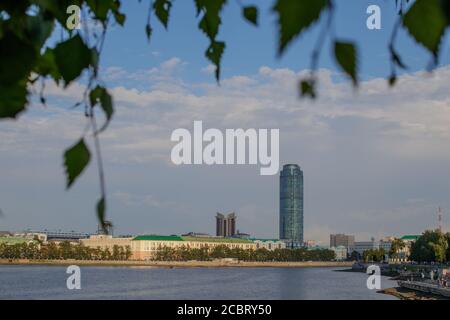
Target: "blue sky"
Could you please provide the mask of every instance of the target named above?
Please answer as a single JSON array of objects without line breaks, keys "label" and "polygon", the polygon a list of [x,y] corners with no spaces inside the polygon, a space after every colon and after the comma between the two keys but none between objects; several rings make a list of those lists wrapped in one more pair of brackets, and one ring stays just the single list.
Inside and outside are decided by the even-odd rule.
[{"label": "blue sky", "polygon": [[[193,1],[176,1],[171,12],[168,30],[167,32],[153,15],[151,20],[154,31],[150,45],[147,43],[144,28],[147,17],[147,2],[126,1],[123,8],[128,16],[125,28],[116,28],[109,34],[103,62],[104,66],[119,65],[130,71],[153,67],[170,57],[176,56],[188,63],[184,69],[183,78],[190,81],[209,80],[199,70],[209,63],[203,55],[208,42],[205,35],[197,29],[198,19]],[[231,1],[224,7],[223,22],[218,38],[226,42],[227,46],[223,59],[223,77],[239,74],[253,74],[263,65],[278,68],[304,69],[309,67],[310,55],[320,29],[320,24],[312,28],[290,46],[281,58],[277,58],[276,16],[271,9],[274,1],[256,1],[260,11],[259,27],[255,28],[242,18],[240,8],[237,1]],[[338,38],[357,41],[360,52],[360,68],[362,79],[386,76],[390,73],[387,47],[393,24],[397,18],[394,1],[378,0],[343,0],[337,1],[334,31]],[[398,36],[397,47],[411,71],[417,71],[426,66],[429,60],[429,54],[402,31]],[[380,5],[382,16],[382,30],[370,30],[366,29],[367,7],[372,4]],[[321,55],[321,67],[332,69],[336,68],[328,41]],[[448,44],[446,41],[442,56],[442,64],[449,63]],[[253,4],[249,1],[243,1],[244,4]]]},{"label": "blue sky", "polygon": [[[450,93],[449,41],[447,36],[441,55],[441,64],[432,74],[423,72],[431,57],[402,31],[398,36],[397,47],[409,69],[399,79],[395,88],[389,88],[385,78],[390,74],[387,45],[395,15],[394,1],[339,0],[334,33],[341,39],[357,41],[360,51],[361,86],[356,91],[336,67],[327,44],[321,54],[318,99],[312,101],[298,98],[297,83],[306,74],[318,30],[315,26],[291,45],[281,59],[276,58],[276,17],[270,10],[273,1],[257,1],[260,11],[260,26],[256,28],[243,20],[236,0],[225,6],[222,28],[217,39],[226,41],[227,47],[223,58],[221,86],[217,86],[204,52],[209,42],[198,29],[193,1],[178,0],[174,3],[168,31],[152,16],[153,36],[149,45],[144,32],[148,2],[126,1],[123,10],[127,15],[125,28],[115,27],[108,33],[101,61],[101,77],[114,97],[116,111],[110,126],[101,136],[108,192],[108,216],[114,223],[118,234],[178,234],[191,231],[214,233],[214,216],[217,211],[236,211],[239,229],[258,237],[278,237],[278,176],[259,176],[259,166],[174,166],[170,160],[172,130],[179,128],[192,129],[193,120],[202,120],[205,128],[278,128],[280,132],[280,164],[297,163],[303,168],[305,179],[305,238],[319,240],[326,244],[330,233],[344,232],[354,234],[360,240],[392,235],[414,234],[436,226],[436,208],[444,207],[444,224],[448,225],[450,174]],[[99,192],[96,168],[94,161],[69,191],[65,191],[65,180],[62,164],[62,151],[80,138],[85,126],[83,110],[70,108],[83,95],[84,85],[81,79],[64,91],[49,80],[46,86],[48,107],[35,103],[16,121],[3,119],[0,125],[0,164],[2,180],[0,187],[0,207],[5,215],[0,221],[0,229],[44,228],[92,232],[96,230],[95,205]],[[366,9],[369,4],[379,4],[382,11],[382,30],[372,32],[366,28]],[[92,147],[92,139],[87,135],[88,144]]]}]

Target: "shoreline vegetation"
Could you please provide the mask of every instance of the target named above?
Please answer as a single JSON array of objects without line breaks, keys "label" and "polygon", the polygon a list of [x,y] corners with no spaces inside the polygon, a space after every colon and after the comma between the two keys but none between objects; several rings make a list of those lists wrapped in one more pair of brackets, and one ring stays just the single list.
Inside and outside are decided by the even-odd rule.
[{"label": "shoreline vegetation", "polygon": [[249,249],[245,249],[237,246],[231,247],[221,244],[211,247],[207,244],[197,247],[192,247],[184,245],[177,247],[162,245],[153,248],[147,247],[144,256],[141,250],[136,250],[132,251],[130,245],[122,246],[117,245],[100,247],[86,246],[82,244],[72,244],[68,241],[64,241],[58,244],[51,242],[46,244],[31,240],[29,243],[24,242],[12,244],[5,243],[0,243],[0,259],[56,260],[67,260],[71,259],[75,260],[84,261],[88,260],[95,261],[133,261],[140,260],[147,261],[151,260],[156,261],[176,261],[180,262],[189,261],[206,261],[227,260],[255,262],[292,262],[325,261],[335,261],[335,252],[327,249],[316,249],[310,250],[305,248],[289,249],[282,249],[278,248],[271,250],[265,248]]},{"label": "shoreline vegetation", "polygon": [[240,261],[219,259],[210,261],[155,261],[151,260],[147,261],[134,260],[121,261],[107,260],[78,260],[74,259],[58,260],[45,260],[23,259],[0,259],[0,265],[53,265],[57,266],[74,265],[84,266],[127,267],[159,267],[163,268],[190,267],[289,267],[293,268],[304,267],[350,267],[353,262],[325,261],[299,261],[295,262],[275,261]]}]

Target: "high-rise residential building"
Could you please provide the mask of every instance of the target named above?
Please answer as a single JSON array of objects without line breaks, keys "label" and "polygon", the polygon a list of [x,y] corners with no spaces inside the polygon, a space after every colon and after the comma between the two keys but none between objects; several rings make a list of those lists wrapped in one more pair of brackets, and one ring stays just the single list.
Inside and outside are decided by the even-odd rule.
[{"label": "high-rise residential building", "polygon": [[279,228],[280,239],[289,240],[299,243],[303,243],[304,226],[303,219],[304,208],[303,205],[304,202],[303,197],[303,172],[297,164],[285,164],[280,174],[280,205]]},{"label": "high-rise residential building", "polygon": [[346,247],[348,252],[350,253],[354,250],[355,246],[355,239],[354,235],[338,234],[330,234],[330,247],[335,247],[342,246]]},{"label": "high-rise residential building", "polygon": [[216,219],[216,236],[227,237],[231,237],[236,235],[236,216],[234,212],[231,213],[225,216],[224,214],[217,212]]}]

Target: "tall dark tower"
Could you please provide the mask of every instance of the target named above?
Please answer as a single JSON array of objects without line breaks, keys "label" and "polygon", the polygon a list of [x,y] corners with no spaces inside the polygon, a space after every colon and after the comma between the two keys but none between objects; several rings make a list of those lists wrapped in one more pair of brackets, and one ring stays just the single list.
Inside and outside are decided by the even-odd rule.
[{"label": "tall dark tower", "polygon": [[280,239],[291,240],[298,242],[303,243],[304,228],[303,209],[303,172],[297,164],[285,164],[280,174],[280,218],[279,222],[280,234]]},{"label": "tall dark tower", "polygon": [[216,219],[216,236],[226,237],[230,237],[235,235],[236,233],[236,216],[234,212],[231,213],[226,216],[224,214],[217,212]]}]

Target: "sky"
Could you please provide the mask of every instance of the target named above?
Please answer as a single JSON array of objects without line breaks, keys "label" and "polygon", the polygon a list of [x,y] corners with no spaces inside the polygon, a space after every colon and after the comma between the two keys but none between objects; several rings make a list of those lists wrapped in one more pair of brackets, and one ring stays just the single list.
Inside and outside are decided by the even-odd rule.
[{"label": "sky", "polygon": [[[401,30],[396,46],[409,70],[400,73],[397,86],[389,89],[386,79],[390,72],[387,45],[395,18],[394,1],[338,0],[334,31],[338,38],[358,42],[361,83],[356,91],[336,66],[328,41],[320,54],[318,98],[314,101],[298,98],[297,81],[308,72],[311,51],[318,35],[318,26],[311,28],[291,45],[281,58],[276,55],[276,16],[270,11],[273,1],[256,1],[260,11],[260,27],[254,27],[242,19],[238,2],[230,1],[224,9],[223,23],[218,38],[228,43],[222,61],[222,79],[220,85],[215,82],[213,68],[203,55],[209,41],[197,28],[193,1],[175,1],[167,32],[152,15],[153,35],[150,44],[146,39],[144,28],[147,17],[148,2],[126,1],[122,10],[128,15],[124,28],[115,26],[108,33],[101,61],[100,77],[114,96],[116,112],[110,126],[101,136],[101,141],[108,193],[108,218],[115,224],[115,234],[179,234],[191,231],[215,234],[215,212],[237,212],[237,229],[254,237],[278,237],[279,175],[261,176],[256,165],[175,165],[171,163],[171,133],[178,128],[192,129],[194,120],[202,120],[204,128],[275,128],[280,130],[280,165],[297,162],[304,172],[305,237],[327,245],[330,233],[353,233],[357,240],[418,233],[437,226],[437,206],[444,209],[444,228],[450,228],[450,147],[449,40],[446,34],[439,66],[431,73],[425,71],[431,56]],[[70,108],[82,95],[84,85],[81,79],[64,91],[49,81],[46,86],[47,107],[34,103],[17,120],[0,120],[0,205],[3,215],[0,219],[0,230],[44,229],[92,232],[96,230],[95,204],[99,196],[97,169],[94,160],[70,190],[65,190],[62,151],[80,138],[86,125],[83,110]],[[366,29],[367,7],[375,3],[381,7],[382,30]]]}]

